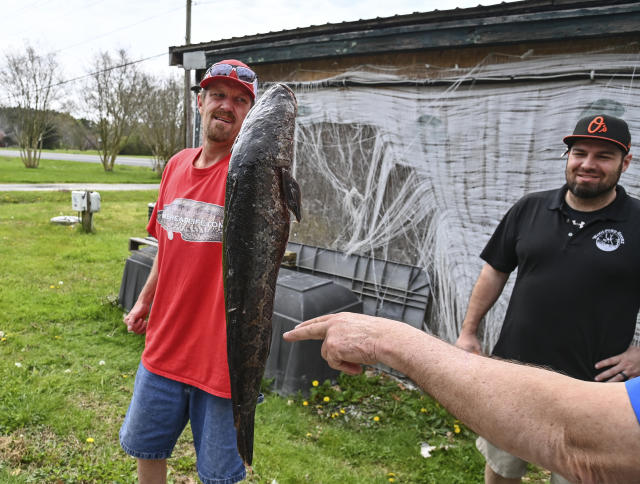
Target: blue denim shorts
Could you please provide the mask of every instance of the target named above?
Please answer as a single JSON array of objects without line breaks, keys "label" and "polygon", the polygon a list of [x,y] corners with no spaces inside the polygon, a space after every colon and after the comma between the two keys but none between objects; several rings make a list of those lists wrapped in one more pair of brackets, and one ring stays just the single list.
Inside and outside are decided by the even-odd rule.
[{"label": "blue denim shorts", "polygon": [[160,376],[150,372],[140,363],[135,380],[133,396],[120,432],[120,443],[125,452],[134,457],[141,459],[169,459],[176,442],[190,419],[196,453],[198,475],[204,484],[232,484],[243,480],[246,474],[245,467],[238,453],[231,400],[214,396],[195,387]]}]

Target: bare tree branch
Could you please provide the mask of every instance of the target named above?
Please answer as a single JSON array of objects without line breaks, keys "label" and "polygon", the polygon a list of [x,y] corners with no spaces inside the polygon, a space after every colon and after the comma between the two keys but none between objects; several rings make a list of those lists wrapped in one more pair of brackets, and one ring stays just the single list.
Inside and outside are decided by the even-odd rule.
[{"label": "bare tree branch", "polygon": [[53,113],[50,109],[51,102],[59,92],[57,88],[59,66],[54,54],[40,56],[31,45],[26,45],[24,53],[6,53],[5,58],[5,64],[0,71],[0,83],[6,91],[11,104],[19,109],[20,115],[15,117],[12,127],[19,145],[22,161],[27,168],[37,168],[39,164],[43,139],[50,126]]},{"label": "bare tree branch", "polygon": [[151,148],[154,158],[154,170],[161,175],[169,159],[184,146],[184,131],[183,120],[184,98],[181,82],[174,78],[159,82],[149,88],[146,94],[146,98],[142,110],[142,120],[140,127],[143,140]]},{"label": "bare tree branch", "polygon": [[100,159],[105,171],[113,171],[113,167],[122,145],[133,129],[134,124],[138,117],[143,103],[143,95],[148,89],[149,80],[136,64],[131,62],[126,51],[120,49],[113,58],[108,52],[102,52],[97,55],[92,68],[93,72],[87,84],[84,97],[87,106],[95,122],[100,139],[98,148]]}]

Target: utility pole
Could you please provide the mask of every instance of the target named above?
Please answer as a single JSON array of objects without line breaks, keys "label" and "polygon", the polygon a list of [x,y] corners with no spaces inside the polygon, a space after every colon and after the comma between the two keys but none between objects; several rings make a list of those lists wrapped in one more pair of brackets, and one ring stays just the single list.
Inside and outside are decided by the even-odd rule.
[{"label": "utility pole", "polygon": [[[184,112],[185,134],[185,147],[192,147],[193,141],[193,118],[191,94],[190,86],[191,82],[191,74],[189,69],[185,68],[184,73]],[[186,35],[185,37],[186,45],[190,45],[191,19],[191,0],[186,0]]]}]

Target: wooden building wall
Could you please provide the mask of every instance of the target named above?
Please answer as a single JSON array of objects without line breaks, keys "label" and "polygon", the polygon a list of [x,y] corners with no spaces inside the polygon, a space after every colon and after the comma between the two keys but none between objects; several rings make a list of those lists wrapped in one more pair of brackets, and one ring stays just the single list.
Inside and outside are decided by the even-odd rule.
[{"label": "wooden building wall", "polygon": [[640,53],[640,34],[636,36],[613,36],[605,38],[575,40],[567,42],[532,42],[509,45],[436,49],[414,52],[359,56],[347,56],[325,59],[252,65],[262,82],[293,81],[299,82],[314,81],[328,78],[351,70],[362,65],[406,67],[406,76],[418,78],[425,73],[425,64],[436,67],[452,68],[456,66],[463,68],[474,67],[489,55],[497,53],[506,55],[521,56],[530,51],[537,56],[544,55],[580,53],[604,50],[616,50]]}]

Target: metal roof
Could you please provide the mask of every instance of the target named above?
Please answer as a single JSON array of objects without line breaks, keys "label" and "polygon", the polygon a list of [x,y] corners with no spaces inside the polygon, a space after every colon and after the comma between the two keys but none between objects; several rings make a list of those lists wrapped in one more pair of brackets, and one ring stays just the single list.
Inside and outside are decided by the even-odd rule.
[{"label": "metal roof", "polygon": [[488,6],[419,13],[306,27],[180,46],[169,47],[170,65],[183,65],[184,53],[200,55],[201,61],[207,64],[213,59],[228,58],[241,58],[252,65],[353,55],[364,55],[474,46],[500,45],[526,42],[553,41],[627,35],[640,38],[637,28],[640,23],[640,1],[594,0],[525,0]]}]

